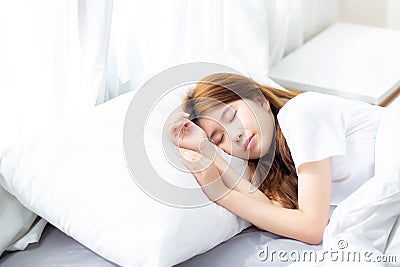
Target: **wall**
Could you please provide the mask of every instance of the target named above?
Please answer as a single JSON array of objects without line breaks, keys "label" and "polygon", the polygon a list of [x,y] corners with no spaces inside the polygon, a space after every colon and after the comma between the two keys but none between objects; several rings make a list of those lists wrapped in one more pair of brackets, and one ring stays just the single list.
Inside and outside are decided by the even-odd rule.
[{"label": "wall", "polygon": [[341,21],[358,24],[370,25],[371,26],[381,27],[393,29],[400,30],[400,0],[339,0],[338,10],[338,19]]},{"label": "wall", "polygon": [[388,0],[388,27],[392,29],[400,30],[400,0]]}]

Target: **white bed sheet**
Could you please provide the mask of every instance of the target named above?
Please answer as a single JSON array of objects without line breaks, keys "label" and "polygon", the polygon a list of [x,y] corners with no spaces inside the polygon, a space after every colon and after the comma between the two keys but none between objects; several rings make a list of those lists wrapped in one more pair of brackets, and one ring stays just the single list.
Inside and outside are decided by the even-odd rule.
[{"label": "white bed sheet", "polygon": [[[205,253],[196,256],[180,264],[175,267],[210,266],[219,267],[246,266],[246,267],[267,266],[287,266],[291,261],[280,261],[276,253],[272,262],[270,257],[264,261],[258,259],[258,251],[265,250],[267,245],[269,252],[282,250],[288,253],[293,250],[300,252],[304,250],[311,250],[315,251],[321,249],[321,245],[313,246],[294,240],[278,236],[265,231],[261,231],[251,226],[227,241],[222,243]],[[0,258],[0,267],[58,267],[65,266],[84,267],[107,267],[118,266],[99,256],[85,247],[50,224],[48,224],[45,229],[39,243],[29,245],[26,250],[6,254]]]},{"label": "white bed sheet", "polygon": [[43,232],[39,243],[32,243],[24,250],[7,253],[0,258],[0,267],[45,267],[72,266],[77,267],[81,266],[94,267],[107,267],[118,266],[104,259],[85,247],[50,224],[48,223]]}]

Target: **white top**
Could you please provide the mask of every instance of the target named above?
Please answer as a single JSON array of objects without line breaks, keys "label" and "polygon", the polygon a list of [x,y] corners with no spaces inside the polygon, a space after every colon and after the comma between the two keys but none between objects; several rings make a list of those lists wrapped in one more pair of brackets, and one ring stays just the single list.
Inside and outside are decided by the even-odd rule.
[{"label": "white top", "polygon": [[282,107],[277,116],[278,121],[291,153],[297,172],[300,165],[304,163],[316,161],[331,157],[332,192],[331,205],[336,205],[358,188],[366,181],[374,175],[374,167],[375,137],[381,115],[384,108],[363,102],[315,92],[305,92],[291,99]]}]

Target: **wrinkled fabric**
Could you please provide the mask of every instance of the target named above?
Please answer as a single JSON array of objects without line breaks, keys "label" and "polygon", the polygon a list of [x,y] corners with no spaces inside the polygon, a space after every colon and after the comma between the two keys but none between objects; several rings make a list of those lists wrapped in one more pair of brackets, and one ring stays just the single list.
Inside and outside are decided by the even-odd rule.
[{"label": "wrinkled fabric", "polygon": [[370,179],[337,206],[324,233],[323,250],[319,251],[320,257],[325,252],[337,251],[338,258],[325,257],[324,263],[296,263],[289,266],[400,266],[400,229],[399,225],[400,207],[400,107],[400,99],[396,99],[385,111],[381,119],[378,130],[375,147],[375,176]]}]

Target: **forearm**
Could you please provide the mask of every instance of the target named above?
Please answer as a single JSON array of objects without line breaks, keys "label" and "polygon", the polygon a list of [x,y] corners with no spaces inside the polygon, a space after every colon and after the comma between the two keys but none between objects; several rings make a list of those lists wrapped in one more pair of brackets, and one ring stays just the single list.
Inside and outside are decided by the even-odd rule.
[{"label": "forearm", "polygon": [[248,181],[246,177],[242,175],[226,162],[224,158],[217,153],[214,163],[222,174],[222,178],[227,187],[235,190],[241,193],[250,197],[255,198],[262,201],[267,203],[272,204],[272,201],[262,192],[252,184]]},{"label": "forearm", "polygon": [[211,143],[204,143],[202,147],[202,151],[206,157],[214,159],[213,163],[218,169],[222,175],[221,176],[224,183],[227,187],[237,191],[250,197],[258,199],[264,202],[272,204],[279,205],[279,204],[270,200],[266,195],[253,185],[242,175],[238,172],[231,166],[225,160],[219,153],[216,153],[214,145]]},{"label": "forearm", "polygon": [[257,199],[248,196],[237,191],[232,190],[225,196],[217,201],[215,202],[224,207],[239,217],[244,219],[259,228],[280,235],[299,240],[307,243],[316,244],[320,243],[323,231],[325,227],[321,227],[321,225],[316,219],[309,216],[300,210],[294,209],[288,209],[269,204]]}]

